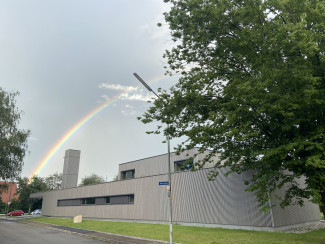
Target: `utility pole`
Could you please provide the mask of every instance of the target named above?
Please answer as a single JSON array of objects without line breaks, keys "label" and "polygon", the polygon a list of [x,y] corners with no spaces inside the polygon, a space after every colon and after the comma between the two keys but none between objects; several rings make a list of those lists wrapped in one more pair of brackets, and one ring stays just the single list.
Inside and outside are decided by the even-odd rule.
[{"label": "utility pole", "polygon": [[[171,161],[170,150],[170,139],[168,135],[166,137],[168,149],[168,197],[169,205],[168,209],[169,223],[169,234],[170,244],[174,243],[173,242],[172,220],[172,204],[171,185],[171,169],[170,165]],[[161,98],[157,93],[152,90],[150,86],[147,85],[145,81],[143,81],[143,79],[135,73],[132,74],[151,92],[159,99],[161,99]],[[169,129],[169,125],[167,122],[167,130]]]}]

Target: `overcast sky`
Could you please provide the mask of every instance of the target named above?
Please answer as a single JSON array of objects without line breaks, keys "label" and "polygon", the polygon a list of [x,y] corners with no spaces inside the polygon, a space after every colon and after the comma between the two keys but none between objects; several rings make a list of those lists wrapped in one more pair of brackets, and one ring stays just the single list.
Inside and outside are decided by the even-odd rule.
[{"label": "overcast sky", "polygon": [[[163,13],[169,9],[162,0],[32,0],[25,1],[9,0],[0,0],[0,86],[8,91],[20,91],[17,106],[24,111],[20,127],[31,130],[29,141],[29,154],[25,159],[22,176],[29,176],[57,141],[78,122],[97,107],[125,91],[130,92],[106,108],[70,138],[51,159],[40,173],[41,178],[57,172],[62,172],[65,149],[74,149],[81,150],[81,156],[79,172],[79,183],[82,177],[95,173],[110,181],[118,172],[118,164],[143,158],[166,153],[167,149],[161,135],[147,135],[145,131],[152,129],[155,125],[145,125],[136,119],[143,114],[151,105],[145,102],[149,94],[145,89],[134,89],[139,83],[132,74],[136,71],[155,91],[159,87],[168,88],[175,83],[176,77],[164,77],[164,65],[166,61],[162,57],[164,51],[173,45],[169,33],[168,26],[157,27],[157,22],[163,22]],[[172,141],[172,147],[177,142]]]}]

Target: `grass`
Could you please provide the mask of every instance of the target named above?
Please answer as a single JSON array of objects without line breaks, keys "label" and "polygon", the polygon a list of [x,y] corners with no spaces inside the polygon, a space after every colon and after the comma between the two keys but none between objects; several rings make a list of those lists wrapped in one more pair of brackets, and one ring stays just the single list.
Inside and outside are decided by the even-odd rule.
[{"label": "grass", "polygon": [[[233,230],[218,228],[210,228],[173,225],[173,233],[174,241],[178,243],[188,244],[207,243],[211,244],[236,243],[240,243],[251,244],[255,243],[262,244],[270,243],[275,244],[301,244],[306,243],[325,244],[325,229],[318,230],[302,234],[284,233],[238,230]],[[72,219],[63,219],[53,218],[38,217],[27,220],[43,222],[71,227],[119,234],[168,241],[169,239],[169,226],[161,224],[150,224],[127,222],[99,221],[95,220],[86,220],[84,219],[82,223],[73,224]]]}]

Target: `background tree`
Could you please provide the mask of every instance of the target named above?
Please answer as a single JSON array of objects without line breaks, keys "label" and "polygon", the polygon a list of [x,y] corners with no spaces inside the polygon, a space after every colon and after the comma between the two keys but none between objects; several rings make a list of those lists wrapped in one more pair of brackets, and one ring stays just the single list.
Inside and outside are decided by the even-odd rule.
[{"label": "background tree", "polygon": [[89,176],[85,176],[81,181],[80,186],[83,186],[95,184],[104,183],[105,181],[103,177],[99,176],[96,174],[92,174]]},{"label": "background tree", "polygon": [[1,214],[5,214],[6,212],[6,203],[3,202],[1,196],[0,197],[0,212]]},{"label": "background tree", "polygon": [[7,192],[9,187],[9,186],[7,182],[8,181],[3,181],[5,182],[1,182],[0,185],[0,196],[1,196],[3,192]]},{"label": "background tree", "polygon": [[[178,73],[182,76],[170,91],[160,91],[161,99],[155,101],[153,105],[141,119],[145,123],[156,121],[169,124],[169,130],[165,129],[164,133],[174,137],[183,137],[187,138],[177,149],[182,150],[200,145],[202,151],[210,148],[211,152],[203,161],[197,163],[197,167],[201,167],[215,155],[220,155],[220,160],[215,164],[215,168],[228,167],[228,173],[239,173],[252,170],[254,175],[246,190],[255,192],[261,207],[265,206],[271,193],[280,187],[287,186],[281,202],[282,207],[295,203],[302,205],[304,197],[325,206],[325,63],[325,2],[318,0],[312,1],[290,0],[248,0],[244,1],[232,0],[164,0],[171,4],[171,10],[164,16],[170,26],[172,38],[176,42],[175,47],[165,53],[169,68],[168,73]],[[296,180],[301,177],[306,177],[306,187],[299,185]],[[210,175],[211,180],[218,175],[216,171]]]},{"label": "background tree", "polygon": [[[14,198],[11,200],[11,203],[9,207],[8,212],[14,211],[15,210],[20,209],[20,205],[18,199]],[[7,211],[4,212],[7,213]],[[6,210],[8,207],[7,205],[7,207]]]},{"label": "background tree", "polygon": [[14,179],[18,177],[22,169],[23,164],[23,160],[27,151],[28,146],[27,141],[30,131],[17,128],[21,117],[22,112],[17,109],[15,97],[18,95],[18,92],[7,92],[0,88],[0,177],[4,180],[10,179],[10,180]]},{"label": "background tree", "polygon": [[32,208],[41,208],[42,200],[40,199],[32,199],[30,198],[30,194],[38,192],[43,192],[49,190],[46,183],[45,183],[43,178],[42,178],[35,175],[29,180],[28,177],[18,178],[18,183],[17,181],[18,186],[17,193],[19,193],[18,201],[19,203],[19,207],[24,211],[29,213],[30,214]]},{"label": "background tree", "polygon": [[11,199],[11,203],[9,207],[8,207],[7,203],[2,202],[1,196],[0,199],[0,213],[4,214],[8,214],[6,213],[14,210],[19,209],[19,203],[17,199],[15,198]]},{"label": "background tree", "polygon": [[50,175],[44,179],[45,182],[49,190],[57,190],[62,188],[62,175],[64,174],[60,173],[56,172],[56,173]]}]

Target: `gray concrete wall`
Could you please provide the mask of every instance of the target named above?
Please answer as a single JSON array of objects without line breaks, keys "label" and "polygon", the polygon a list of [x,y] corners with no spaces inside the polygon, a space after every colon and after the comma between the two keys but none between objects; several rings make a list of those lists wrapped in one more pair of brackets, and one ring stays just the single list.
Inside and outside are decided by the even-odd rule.
[{"label": "gray concrete wall", "polygon": [[65,151],[64,164],[62,180],[62,187],[63,189],[67,188],[76,187],[78,182],[79,165],[80,161],[80,150],[76,150],[70,149]]}]

